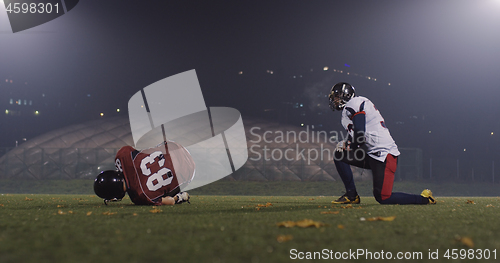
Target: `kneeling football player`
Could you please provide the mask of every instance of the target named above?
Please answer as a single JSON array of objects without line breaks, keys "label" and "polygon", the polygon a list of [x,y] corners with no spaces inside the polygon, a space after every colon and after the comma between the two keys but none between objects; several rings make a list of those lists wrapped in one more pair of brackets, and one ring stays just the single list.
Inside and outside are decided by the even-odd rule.
[{"label": "kneeling football player", "polygon": [[152,148],[139,151],[130,146],[124,146],[117,153],[115,159],[116,170],[109,170],[101,172],[96,178],[94,184],[94,190],[97,196],[104,199],[105,204],[111,201],[120,201],[127,193],[134,204],[139,205],[172,205],[190,201],[188,192],[180,192],[180,185],[187,184],[194,178],[195,172],[195,164],[188,150],[179,144],[169,141]]},{"label": "kneeling football player", "polygon": [[334,111],[341,111],[341,124],[348,131],[349,135],[346,141],[338,143],[336,149],[334,157],[334,163],[346,189],[346,193],[331,203],[338,204],[357,204],[361,201],[356,189],[350,165],[371,170],[373,175],[373,193],[376,201],[382,204],[437,204],[430,190],[426,189],[419,195],[399,192],[392,192],[399,153],[397,145],[391,136],[382,116],[373,103],[367,98],[355,95],[355,88],[348,83],[340,82],[332,87],[329,97],[329,106]]}]

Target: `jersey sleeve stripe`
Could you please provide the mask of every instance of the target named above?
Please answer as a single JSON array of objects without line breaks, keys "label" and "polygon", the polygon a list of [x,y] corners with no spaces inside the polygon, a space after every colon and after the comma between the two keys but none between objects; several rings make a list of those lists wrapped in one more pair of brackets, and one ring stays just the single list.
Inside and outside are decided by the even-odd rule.
[{"label": "jersey sleeve stripe", "polygon": [[366,115],[365,111],[361,111],[356,113],[350,117],[351,120],[357,115],[361,114]]}]

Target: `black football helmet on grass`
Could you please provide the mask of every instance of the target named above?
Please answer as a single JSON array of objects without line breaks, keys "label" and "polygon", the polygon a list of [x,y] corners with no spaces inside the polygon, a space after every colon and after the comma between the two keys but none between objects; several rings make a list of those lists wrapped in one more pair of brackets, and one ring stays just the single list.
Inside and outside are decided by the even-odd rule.
[{"label": "black football helmet on grass", "polygon": [[124,188],[124,178],[122,173],[115,170],[108,170],[100,173],[96,178],[94,182],[94,191],[97,196],[104,199],[104,203],[106,204],[111,201],[120,201],[124,197],[126,192]]},{"label": "black football helmet on grass", "polygon": [[339,82],[333,86],[329,95],[329,106],[333,111],[337,110],[341,111],[349,100],[355,96],[355,88],[351,85],[348,83],[343,82]]}]

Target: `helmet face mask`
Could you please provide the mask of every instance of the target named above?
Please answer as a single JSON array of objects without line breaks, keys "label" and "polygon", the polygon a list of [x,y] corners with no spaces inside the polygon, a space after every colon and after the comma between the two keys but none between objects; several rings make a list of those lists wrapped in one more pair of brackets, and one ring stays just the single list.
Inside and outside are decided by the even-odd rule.
[{"label": "helmet face mask", "polygon": [[346,103],[353,97],[355,96],[355,90],[353,86],[349,84],[344,82],[339,82],[341,83],[338,83],[333,86],[329,95],[329,106],[333,111],[337,110],[340,111],[344,108]]},{"label": "helmet face mask", "polygon": [[106,204],[111,201],[120,201],[124,197],[126,192],[124,188],[124,179],[123,174],[117,171],[113,170],[108,170],[100,173],[96,178],[94,182],[94,191],[99,197],[104,199],[104,203]]}]

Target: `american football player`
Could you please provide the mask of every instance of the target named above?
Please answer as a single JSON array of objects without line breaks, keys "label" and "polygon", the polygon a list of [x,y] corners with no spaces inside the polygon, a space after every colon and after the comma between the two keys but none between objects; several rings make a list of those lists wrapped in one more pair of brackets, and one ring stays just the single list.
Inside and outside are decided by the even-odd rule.
[{"label": "american football player", "polygon": [[356,189],[350,165],[366,169],[371,169],[373,176],[373,193],[376,200],[381,204],[435,204],[436,200],[430,190],[426,189],[419,195],[396,192],[392,192],[395,172],[397,167],[398,157],[400,153],[396,144],[391,136],[382,116],[373,103],[367,98],[360,96],[356,96],[354,87],[348,83],[340,82],[332,86],[329,96],[329,107],[334,111],[341,111],[341,123],[348,133],[347,140],[338,143],[335,151],[334,162],[346,189],[346,193],[331,203],[338,204],[357,204],[361,201]]},{"label": "american football player", "polygon": [[96,195],[104,199],[105,204],[111,201],[120,201],[127,193],[134,204],[141,205],[171,205],[189,202],[190,198],[188,192],[180,192],[180,185],[189,183],[193,178],[195,174],[195,164],[187,149],[180,145],[174,142],[169,141],[161,144],[156,147],[139,151],[130,146],[124,146],[116,153],[115,162],[116,170],[110,170],[101,172],[96,178],[94,184],[94,190]]}]

